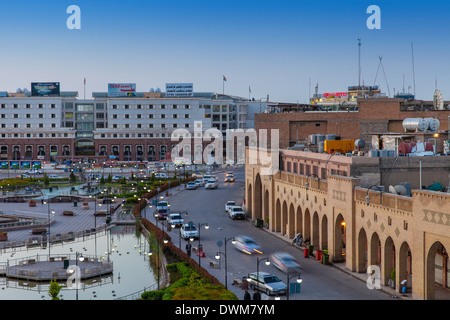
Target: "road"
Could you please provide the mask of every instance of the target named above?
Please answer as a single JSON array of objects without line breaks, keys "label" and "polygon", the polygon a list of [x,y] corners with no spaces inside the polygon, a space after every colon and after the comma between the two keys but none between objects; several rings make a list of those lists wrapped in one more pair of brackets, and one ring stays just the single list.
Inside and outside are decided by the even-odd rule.
[{"label": "road", "polygon": [[[200,240],[207,257],[201,258],[201,265],[205,268],[221,282],[225,283],[224,258],[222,254],[220,269],[210,267],[209,263],[214,257],[219,249],[217,242],[240,235],[247,235],[259,242],[263,250],[263,254],[258,256],[260,259],[267,257],[272,253],[278,251],[286,251],[295,257],[302,267],[301,277],[303,281],[301,285],[301,293],[290,296],[290,300],[296,299],[321,300],[390,300],[391,296],[381,291],[368,289],[364,282],[330,265],[322,265],[312,257],[307,259],[303,257],[303,251],[265,230],[257,228],[249,221],[231,220],[223,208],[227,200],[234,200],[240,205],[244,195],[244,169],[235,172],[236,182],[232,183],[223,183],[224,173],[218,173],[219,181],[219,189],[209,190],[202,188],[195,190],[183,190],[168,198],[172,210],[188,210],[188,216],[184,218],[186,222],[193,221],[196,225],[206,223],[210,226],[208,230],[202,227]],[[257,258],[240,252],[233,248],[232,242],[227,242],[228,287],[239,299],[243,298],[244,291],[238,286],[232,284],[234,279],[240,279],[251,272],[256,272]],[[287,279],[286,275],[271,265],[266,266],[264,262],[260,262],[259,270],[273,273],[286,283]],[[169,233],[175,245],[179,246],[178,229],[174,229]],[[181,239],[181,244],[183,251],[186,243]],[[198,241],[194,241],[193,246],[198,245]],[[223,245],[219,251],[224,252]],[[149,218],[153,223],[155,218]],[[291,278],[292,283],[297,278]],[[194,255],[194,259],[199,259]]]}]

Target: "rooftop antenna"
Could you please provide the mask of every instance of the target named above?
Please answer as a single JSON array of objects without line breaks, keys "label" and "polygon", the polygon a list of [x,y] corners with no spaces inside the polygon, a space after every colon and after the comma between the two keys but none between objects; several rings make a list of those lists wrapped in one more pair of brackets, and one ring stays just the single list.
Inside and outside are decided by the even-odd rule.
[{"label": "rooftop antenna", "polygon": [[361,40],[362,39],[358,38],[358,84],[360,88],[361,86],[361,61],[360,63],[361,55]]},{"label": "rooftop antenna", "polygon": [[[375,85],[377,78],[378,72],[381,65],[382,69],[386,83],[388,91],[388,95],[390,98],[390,91],[389,86],[386,75],[382,61],[382,56],[378,56],[379,58],[379,63],[375,79],[374,84]],[[395,96],[395,93],[394,94]]]},{"label": "rooftop antenna", "polygon": [[414,57],[413,44],[411,41],[411,47],[412,57],[412,61],[413,77],[413,84],[414,92],[414,96],[416,95],[415,78],[414,61]]}]

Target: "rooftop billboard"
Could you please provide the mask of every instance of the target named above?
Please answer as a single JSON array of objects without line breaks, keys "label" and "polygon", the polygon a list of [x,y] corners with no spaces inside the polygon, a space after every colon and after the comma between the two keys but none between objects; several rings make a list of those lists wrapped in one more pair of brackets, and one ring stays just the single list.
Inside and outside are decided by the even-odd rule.
[{"label": "rooftop billboard", "polygon": [[108,85],[108,97],[132,97],[136,96],[136,84],[134,83],[111,83],[109,84]]},{"label": "rooftop billboard", "polygon": [[41,82],[37,83],[31,83],[31,95],[34,96],[59,96],[60,94],[60,83],[58,82]]}]

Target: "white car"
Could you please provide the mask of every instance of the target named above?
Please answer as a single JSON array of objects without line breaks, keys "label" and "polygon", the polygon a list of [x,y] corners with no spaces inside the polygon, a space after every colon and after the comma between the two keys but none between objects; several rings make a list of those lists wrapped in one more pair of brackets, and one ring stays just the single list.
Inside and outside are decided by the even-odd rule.
[{"label": "white car", "polygon": [[169,203],[166,201],[159,201],[156,206],[156,210],[163,209],[169,209]]},{"label": "white car", "polygon": [[198,179],[194,181],[198,188],[199,187],[203,187],[205,185],[205,181],[202,179]]},{"label": "white car", "polygon": [[169,178],[167,174],[163,173],[155,173],[155,178],[162,179],[167,179]]},{"label": "white car", "polygon": [[245,218],[245,213],[243,209],[239,206],[231,206],[228,211],[230,218],[234,220],[235,219],[239,219],[244,220]]},{"label": "white car", "polygon": [[31,169],[33,170],[29,170],[25,172],[25,173],[29,175],[34,174],[41,174],[43,173],[42,170],[38,169]]},{"label": "white car", "polygon": [[194,224],[183,224],[180,231],[181,235],[181,237],[185,240],[192,238],[194,239],[198,239],[199,235],[197,228]]},{"label": "white car", "polygon": [[205,185],[205,189],[217,189],[218,187],[218,181],[211,179],[210,181],[209,179]]},{"label": "white car", "polygon": [[246,253],[250,255],[257,253],[262,254],[261,248],[259,244],[254,240],[251,238],[247,236],[239,236],[235,238],[235,240],[234,247],[238,250],[242,252]]},{"label": "white car", "polygon": [[235,201],[227,201],[225,205],[225,211],[228,212],[228,211],[231,206],[235,206],[236,205]]},{"label": "white car", "polygon": [[61,178],[61,176],[53,174],[51,174],[47,177],[52,178]]},{"label": "white car", "polygon": [[176,227],[180,227],[184,224],[184,220],[181,215],[180,213],[170,213],[167,219],[168,224],[176,228]]}]

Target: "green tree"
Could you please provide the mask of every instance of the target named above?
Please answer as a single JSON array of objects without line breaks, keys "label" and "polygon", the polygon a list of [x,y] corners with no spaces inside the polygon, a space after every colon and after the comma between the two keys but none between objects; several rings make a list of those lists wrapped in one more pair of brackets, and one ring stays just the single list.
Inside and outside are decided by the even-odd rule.
[{"label": "green tree", "polygon": [[77,178],[74,172],[72,171],[71,170],[70,176],[70,178],[69,176],[71,182],[74,183],[77,181]]},{"label": "green tree", "polygon": [[112,182],[112,178],[111,174],[109,174],[107,180],[108,183],[111,183]]},{"label": "green tree", "polygon": [[50,182],[49,179],[48,175],[46,174],[48,173],[44,173],[44,179],[43,177],[44,183],[44,185],[48,186]]},{"label": "green tree", "polygon": [[63,286],[57,283],[55,278],[54,280],[52,280],[50,284],[48,293],[51,298],[53,298],[50,300],[60,300],[60,298],[58,296]]}]

